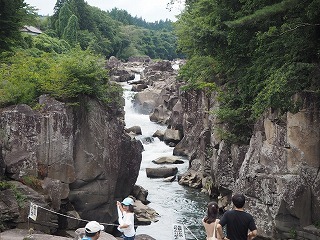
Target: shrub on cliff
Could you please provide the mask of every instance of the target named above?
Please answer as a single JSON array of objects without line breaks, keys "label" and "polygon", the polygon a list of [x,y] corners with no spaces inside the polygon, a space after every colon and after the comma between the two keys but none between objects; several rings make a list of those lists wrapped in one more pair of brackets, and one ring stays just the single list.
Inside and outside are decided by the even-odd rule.
[{"label": "shrub on cliff", "polygon": [[114,86],[108,81],[107,72],[104,68],[104,62],[103,58],[92,54],[88,51],[83,51],[79,49],[74,49],[66,54],[46,53],[38,50],[32,51],[20,51],[15,53],[4,61],[0,67],[0,105],[1,107],[13,104],[25,103],[31,105],[35,104],[38,97],[43,94],[48,94],[60,100],[67,101],[75,101],[79,95],[88,95],[97,98],[107,104],[120,102],[121,94],[121,87]]}]

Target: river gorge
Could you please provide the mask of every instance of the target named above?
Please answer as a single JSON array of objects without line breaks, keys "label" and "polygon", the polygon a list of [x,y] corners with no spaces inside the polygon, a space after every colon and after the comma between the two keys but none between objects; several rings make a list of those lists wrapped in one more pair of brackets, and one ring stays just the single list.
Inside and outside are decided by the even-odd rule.
[{"label": "river gorge", "polygon": [[[34,109],[24,104],[10,106],[0,110],[0,167],[2,179],[8,179],[13,188],[4,187],[1,191],[0,215],[4,229],[27,229],[31,223],[32,228],[47,233],[56,233],[58,229],[75,229],[84,224],[77,221],[62,221],[53,213],[39,211],[38,220],[30,223],[28,217],[29,205],[21,205],[21,199],[16,198],[16,189],[24,196],[27,202],[31,201],[42,207],[77,218],[93,219],[102,223],[115,223],[117,219],[115,202],[131,194],[135,185],[139,185],[148,190],[149,207],[159,213],[158,221],[146,226],[138,226],[138,234],[146,234],[158,240],[172,239],[172,224],[184,224],[186,237],[190,239],[203,238],[204,232],[201,222],[208,201],[212,199],[218,201],[221,207],[230,207],[230,197],[235,191],[244,193],[247,199],[246,210],[255,216],[260,239],[298,239],[315,240],[320,238],[319,222],[320,216],[320,131],[319,98],[311,92],[295,95],[296,100],[301,102],[301,111],[282,113],[270,108],[254,125],[249,143],[229,143],[217,131],[227,127],[213,114],[219,106],[216,94],[194,89],[186,91],[180,90],[184,82],[176,79],[177,74],[170,61],[153,61],[149,59],[133,59],[125,63],[111,57],[107,64],[111,81],[121,84],[125,88],[123,107],[108,108],[96,99],[86,96],[80,98],[77,104],[64,103],[44,94],[39,99],[39,107]],[[183,160],[183,164],[174,164],[178,169],[179,181],[168,182],[160,178],[148,178],[145,169],[158,166],[151,162],[159,157],[173,155]],[[133,137],[125,131],[132,126],[141,126],[142,135]],[[143,67],[139,83],[129,85],[137,69]],[[164,142],[152,136],[157,130],[164,131]],[[130,91],[134,86],[138,91]]]},{"label": "river gorge", "polygon": [[[201,224],[201,220],[205,213],[206,204],[209,199],[208,195],[202,193],[198,190],[180,185],[177,180],[169,183],[162,178],[148,178],[146,175],[146,168],[158,167],[152,161],[160,157],[173,155],[173,148],[158,139],[151,136],[158,130],[165,130],[167,126],[158,124],[150,121],[149,116],[140,113],[134,109],[133,98],[134,92],[131,91],[132,86],[127,83],[122,84],[124,89],[125,107],[125,117],[126,127],[140,126],[143,133],[135,138],[142,140],[144,148],[142,155],[142,161],[138,178],[137,184],[148,190],[148,199],[151,203],[147,205],[155,210],[159,214],[158,221],[146,226],[139,226],[137,229],[137,234],[146,234],[156,239],[168,239],[172,239],[173,235],[173,228],[174,224],[185,224],[185,233],[186,239],[195,239],[192,233],[199,239],[203,239],[204,235],[204,230]],[[187,158],[180,157],[184,160],[184,164],[175,164],[179,169],[178,174],[186,172],[189,164]],[[152,139],[150,142],[143,139]]]}]

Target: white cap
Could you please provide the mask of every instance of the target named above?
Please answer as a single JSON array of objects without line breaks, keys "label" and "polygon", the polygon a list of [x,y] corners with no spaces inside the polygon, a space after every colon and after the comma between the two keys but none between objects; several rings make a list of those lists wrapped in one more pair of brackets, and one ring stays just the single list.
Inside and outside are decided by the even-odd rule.
[{"label": "white cap", "polygon": [[99,223],[95,221],[91,221],[87,223],[85,227],[85,231],[88,233],[95,233],[101,231],[105,230],[104,229],[104,226],[99,224]]}]

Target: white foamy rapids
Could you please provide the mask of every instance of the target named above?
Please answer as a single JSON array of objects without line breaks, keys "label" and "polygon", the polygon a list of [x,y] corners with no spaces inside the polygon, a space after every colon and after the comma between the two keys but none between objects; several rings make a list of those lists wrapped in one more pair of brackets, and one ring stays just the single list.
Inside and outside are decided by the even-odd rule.
[{"label": "white foamy rapids", "polygon": [[144,115],[139,113],[134,109],[132,101],[133,98],[135,93],[131,91],[131,86],[128,84],[121,83],[124,89],[125,107],[124,105],[125,114],[125,118],[126,128],[129,128],[133,126],[141,126],[142,136],[146,137],[150,137],[158,130],[162,130],[166,129],[166,126],[157,124],[150,121],[149,116],[150,115]]}]

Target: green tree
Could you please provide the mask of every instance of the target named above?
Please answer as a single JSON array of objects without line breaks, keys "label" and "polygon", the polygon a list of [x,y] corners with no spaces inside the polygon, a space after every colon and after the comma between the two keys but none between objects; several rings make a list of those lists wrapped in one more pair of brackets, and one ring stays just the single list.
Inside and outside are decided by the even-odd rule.
[{"label": "green tree", "polygon": [[60,10],[64,4],[68,2],[68,0],[57,0],[54,7],[54,13],[52,17],[51,15],[51,23],[52,28],[56,29],[57,25],[57,21],[59,20],[59,16]]},{"label": "green tree", "polygon": [[57,22],[56,20],[56,31],[58,35],[58,37],[62,37],[66,27],[67,27],[70,18],[73,14],[72,11],[71,11],[69,6],[68,3],[64,3],[59,12],[59,17]]},{"label": "green tree", "polygon": [[49,35],[45,34],[41,34],[37,36],[32,38],[32,42],[31,46],[36,48],[42,51],[49,53],[56,53],[60,54],[63,53],[67,53],[71,48],[70,44],[67,42],[65,40],[51,37]]},{"label": "green tree", "polygon": [[68,23],[64,30],[62,37],[65,40],[72,46],[74,46],[77,44],[78,28],[79,30],[78,18],[74,15],[73,15],[69,18]]},{"label": "green tree", "polygon": [[79,29],[82,30],[86,30],[93,31],[95,27],[95,24],[91,15],[91,12],[87,3],[83,0],[70,0],[69,5],[70,5],[70,9],[72,9],[74,15],[75,14],[77,16],[79,23]]},{"label": "green tree", "polygon": [[22,27],[24,18],[27,16],[26,5],[23,0],[0,0],[0,53],[6,50],[10,50],[10,48],[16,44],[21,38],[20,30]]},{"label": "green tree", "polygon": [[94,33],[87,30],[79,30],[78,33],[78,42],[80,45],[81,49],[83,49],[84,50],[89,48],[90,45],[91,47],[93,43],[96,42],[97,39]]}]

